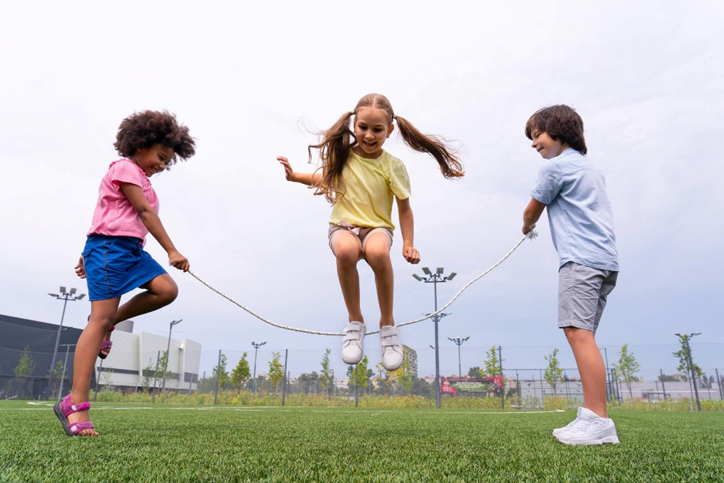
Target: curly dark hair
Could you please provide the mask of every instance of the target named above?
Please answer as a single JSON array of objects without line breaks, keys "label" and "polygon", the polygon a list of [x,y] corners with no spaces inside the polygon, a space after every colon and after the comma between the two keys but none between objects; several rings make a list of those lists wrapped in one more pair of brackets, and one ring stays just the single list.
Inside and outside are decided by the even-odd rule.
[{"label": "curly dark hair", "polygon": [[167,164],[167,169],[179,159],[186,160],[195,154],[195,141],[189,134],[189,128],[178,123],[175,115],[166,111],[162,112],[147,110],[142,112],[138,112],[124,119],[120,124],[114,146],[120,156],[132,158],[139,149],[146,149],[158,144],[171,148],[175,152]]},{"label": "curly dark hair", "polygon": [[566,105],[555,105],[543,108],[535,112],[526,123],[525,132],[526,137],[532,140],[532,131],[536,128],[548,134],[552,139],[565,143],[582,154],[587,154],[587,148],[585,143],[583,121],[579,114],[572,108]]}]

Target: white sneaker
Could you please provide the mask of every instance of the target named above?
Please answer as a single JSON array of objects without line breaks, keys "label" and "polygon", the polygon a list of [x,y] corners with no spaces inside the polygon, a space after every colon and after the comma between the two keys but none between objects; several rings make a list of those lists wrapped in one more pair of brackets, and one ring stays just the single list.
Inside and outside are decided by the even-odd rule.
[{"label": "white sneaker", "polygon": [[560,443],[571,445],[589,445],[612,444],[618,444],[619,441],[614,423],[610,418],[602,418],[593,412],[585,408],[579,408],[579,416],[573,424],[564,431],[562,431],[555,437]]},{"label": "white sneaker", "polygon": [[358,322],[350,322],[346,328],[344,329],[343,346],[341,354],[343,361],[348,364],[356,364],[360,362],[363,356],[364,346],[364,339],[366,332],[366,327],[364,323]]},{"label": "white sneaker", "polygon": [[399,329],[394,326],[382,326],[380,329],[380,335],[382,351],[382,363],[384,368],[388,371],[393,371],[399,369],[402,364],[404,356],[402,345],[399,339]]},{"label": "white sneaker", "polygon": [[556,437],[566,431],[570,428],[578,425],[579,422],[582,421],[580,415],[581,417],[581,410],[585,408],[579,407],[577,411],[577,417],[571,422],[567,425],[563,427],[559,428],[553,430],[552,434],[555,438]]}]

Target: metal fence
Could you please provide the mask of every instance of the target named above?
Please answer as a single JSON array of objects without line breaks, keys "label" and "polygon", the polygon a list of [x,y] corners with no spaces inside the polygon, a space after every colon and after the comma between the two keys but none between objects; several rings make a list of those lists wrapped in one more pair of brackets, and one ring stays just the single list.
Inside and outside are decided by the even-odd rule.
[{"label": "metal fence", "polygon": [[[170,355],[167,368],[159,367],[163,353],[157,350],[150,351],[113,349],[105,361],[99,360],[91,387],[97,391],[142,392],[157,394],[163,387],[166,391],[189,394],[239,390],[266,395],[299,394],[349,397],[369,395],[382,395],[394,397],[413,395],[432,399],[436,398],[434,352],[430,347],[412,348],[408,379],[404,380],[382,369],[380,350],[371,348],[366,350],[368,361],[365,373],[357,378],[360,382],[355,388],[353,367],[342,364],[338,348],[330,350],[329,363],[334,383],[326,387],[321,364],[325,354],[325,349],[269,349],[270,344],[262,350],[223,350],[188,352],[179,356],[180,346]],[[440,347],[440,397],[501,397],[515,398],[519,407],[542,408],[546,398],[555,396],[573,401],[582,401],[582,389],[579,375],[568,348],[561,345],[559,354],[561,373],[558,381],[546,380],[546,358],[554,348],[546,347]],[[641,367],[636,373],[638,381],[625,382],[618,378],[615,370],[621,347],[601,347],[607,369],[607,389],[609,400],[623,402],[633,399],[654,402],[666,399],[686,399],[717,400],[724,399],[724,372],[718,363],[724,344],[691,344],[694,361],[705,373],[696,379],[696,389],[693,380],[676,368],[680,361],[672,354],[681,347],[677,344],[644,346],[628,346],[629,352],[634,354]],[[15,370],[21,363],[23,351],[0,347],[0,359],[5,363],[0,369],[0,399],[54,399],[68,391],[72,382],[74,345],[67,344],[59,348],[54,378],[49,378],[48,348],[30,354],[31,359],[40,354],[31,374],[18,375]],[[503,388],[475,373],[475,368],[483,368],[492,348],[502,357]],[[249,373],[242,387],[233,388],[230,378],[242,358],[246,359]],[[283,366],[284,377],[275,383],[270,376],[274,360]],[[217,384],[216,372],[220,362],[229,377],[223,385]],[[188,368],[189,361],[197,361],[193,371]],[[540,365],[529,364],[538,360]]]}]

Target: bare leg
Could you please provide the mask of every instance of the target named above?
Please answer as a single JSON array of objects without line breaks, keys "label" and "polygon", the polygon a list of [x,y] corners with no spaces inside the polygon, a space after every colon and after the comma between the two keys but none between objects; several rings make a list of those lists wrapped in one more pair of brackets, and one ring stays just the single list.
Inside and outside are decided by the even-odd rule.
[{"label": "bare leg", "polygon": [[349,316],[349,322],[356,321],[365,323],[361,312],[359,274],[357,270],[357,265],[361,252],[360,244],[356,237],[350,233],[338,232],[333,239],[333,251],[336,257],[337,271],[340,285],[345,303]]},{"label": "bare leg", "polygon": [[564,332],[573,351],[581,378],[583,388],[584,406],[601,417],[607,418],[606,391],[606,373],[605,366],[594,336],[593,332],[583,329],[572,327],[565,327]]},{"label": "bare leg", "polygon": [[[99,349],[104,335],[111,326],[115,318],[120,298],[98,301],[92,301],[91,306],[91,315],[87,325],[77,342],[74,360],[74,374],[70,400],[73,404],[89,401],[89,394],[90,382]],[[68,415],[68,420],[71,424],[80,421],[89,421],[88,411],[82,411]],[[96,431],[90,429],[80,432],[84,436],[98,436]]]},{"label": "bare leg", "polygon": [[365,258],[372,269],[375,275],[377,294],[380,311],[380,327],[388,325],[394,325],[393,309],[394,293],[394,274],[390,256],[390,241],[388,236],[383,233],[376,232],[369,235],[365,244]]},{"label": "bare leg", "polygon": [[[120,306],[117,311],[113,325],[136,316],[151,312],[168,305],[176,299],[178,292],[178,287],[169,274],[165,274],[156,277],[142,287],[147,290],[135,296]],[[111,333],[107,332],[104,337],[106,341],[111,339]],[[102,351],[107,356],[111,349]]]}]

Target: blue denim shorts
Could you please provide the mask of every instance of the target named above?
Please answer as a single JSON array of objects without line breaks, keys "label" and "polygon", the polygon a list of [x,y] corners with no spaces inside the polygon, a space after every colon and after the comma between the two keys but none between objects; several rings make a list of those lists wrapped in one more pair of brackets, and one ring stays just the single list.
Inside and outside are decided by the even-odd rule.
[{"label": "blue denim shorts", "polygon": [[143,248],[139,239],[130,237],[109,236],[93,234],[88,236],[83,255],[90,301],[105,300],[119,297],[147,283],[156,277],[167,273]]}]

